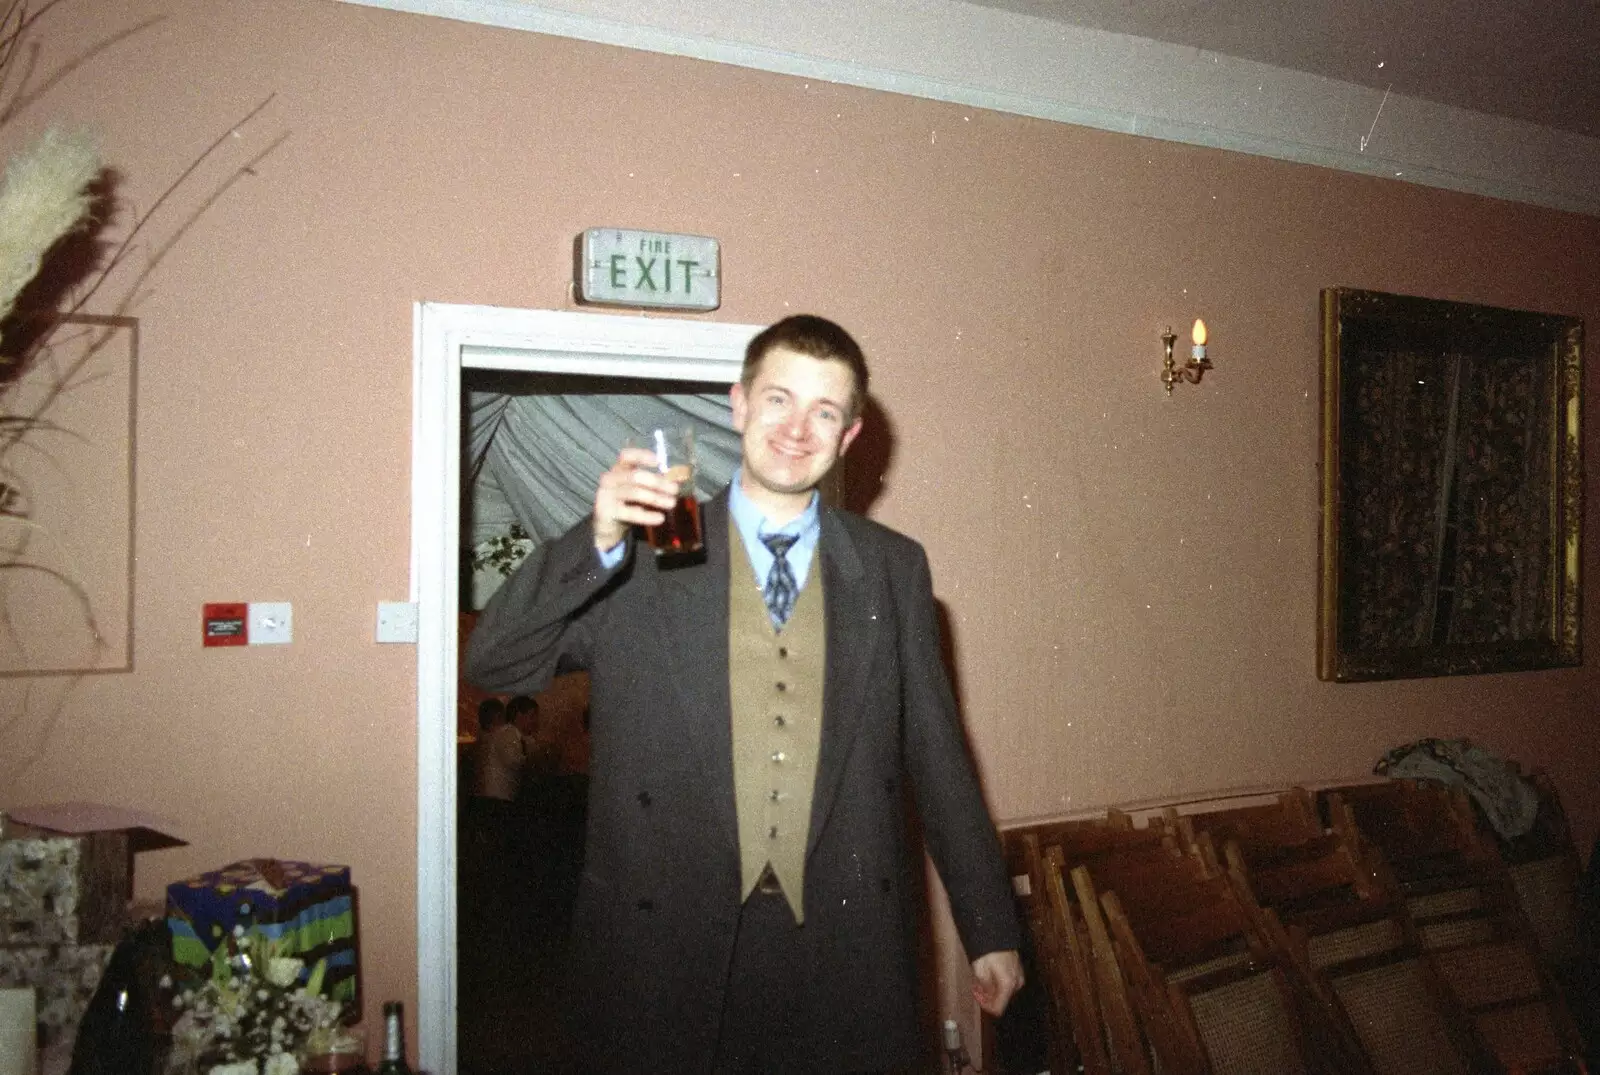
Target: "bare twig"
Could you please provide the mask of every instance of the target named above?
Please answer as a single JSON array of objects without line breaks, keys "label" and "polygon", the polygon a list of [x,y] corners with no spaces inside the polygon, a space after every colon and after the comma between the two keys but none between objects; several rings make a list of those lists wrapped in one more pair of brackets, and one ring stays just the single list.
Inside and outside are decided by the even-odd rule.
[{"label": "bare twig", "polygon": [[[80,607],[82,616],[90,632],[96,650],[103,650],[107,645],[94,614],[91,598],[84,587],[65,571],[30,561],[18,559],[0,560],[0,572],[20,571],[41,574],[51,578],[65,586],[74,597]],[[12,641],[20,646],[22,640],[12,631],[6,631],[12,636]],[[0,602],[0,607],[6,607],[5,602]],[[5,619],[9,621],[8,611]]]},{"label": "bare twig", "polygon": [[[4,427],[0,427],[0,463],[28,435],[47,427],[43,417],[68,390],[75,386],[77,376],[109,343],[113,335],[113,326],[106,326],[96,339],[92,341],[82,354],[53,376],[51,384],[29,414],[7,416],[11,421]],[[32,346],[20,361],[24,370],[31,370],[40,360],[40,354],[50,354],[57,343],[52,339],[61,315],[57,315],[56,324],[46,329],[39,342]],[[9,393],[0,392],[0,400]]]},{"label": "bare twig", "polygon": [[[31,90],[26,89],[33,69],[31,64],[18,84],[16,95],[0,112],[0,127],[9,122],[61,82],[90,61],[124,41],[165,20],[166,16],[154,16],[97,42],[71,61],[64,64],[46,79]],[[52,0],[30,17],[17,33],[22,33],[42,14],[61,0]],[[7,49],[6,58],[10,59],[11,51],[20,43],[20,39]]]},{"label": "bare twig", "polygon": [[[78,313],[132,250],[134,240],[166,202],[181,188],[188,179],[230,139],[234,132],[261,113],[274,99],[277,94],[270,94],[215,140],[176,178],[135,222],[131,230],[121,241],[107,264],[97,272],[88,289],[73,302],[66,312]],[[237,181],[247,175],[253,175],[255,166],[288,138],[286,131],[259,153],[234,170],[180,227],[180,234],[185,231]],[[135,279],[135,285],[147,276],[154,263]],[[172,247],[171,241],[162,247],[160,253],[164,255]]]},{"label": "bare twig", "polygon": [[[134,241],[161,209],[196,171],[224,145],[235,131],[264,110],[276,96],[269,95],[214,141],[162,192],[148,210],[142,213],[119,243],[108,261],[96,271],[88,287],[73,300],[61,315],[78,314],[134,249]],[[287,131],[226,177],[175,230],[174,234],[129,285],[128,296],[132,296],[181,236],[238,181],[247,175],[253,175],[255,167],[287,139]],[[73,376],[109,342],[112,333],[108,330],[79,358],[68,367],[27,418],[37,419],[54,404]],[[4,456],[30,428],[25,424],[8,429],[0,428],[0,459]],[[52,344],[54,328],[46,331],[21,359],[21,365],[27,369],[36,362],[38,354]],[[117,308],[120,313],[127,301],[126,297]]]},{"label": "bare twig", "polygon": [[28,679],[22,682],[22,701],[11,718],[0,722],[0,738],[10,743],[16,738],[10,733],[21,728],[24,717],[35,716],[37,733],[31,746],[26,752],[8,753],[0,761],[8,767],[0,773],[0,783],[7,783],[36,763],[43,755],[51,736],[65,711],[67,700],[84,677],[82,672],[64,677],[64,685],[59,696],[52,701],[47,699],[43,707],[36,707],[33,698],[44,691],[42,686]]},{"label": "bare twig", "polygon": [[[70,336],[61,332],[66,318],[80,313],[98,296],[152,227],[152,220],[169,214],[172,201],[245,125],[258,117],[276,97],[269,94],[217,137],[164,188],[147,210],[137,213],[127,231],[101,256],[65,302],[28,336],[10,371],[0,365],[8,379],[0,382],[0,476],[0,518],[50,542],[59,550],[60,569],[38,561],[33,541],[19,535],[12,548],[0,551],[0,579],[21,571],[55,579],[70,592],[97,651],[107,648],[90,595],[77,578],[70,551],[52,531],[31,518],[32,505],[17,470],[8,464],[14,450],[42,450],[32,440],[42,433],[76,436],[47,417],[63,395],[93,381],[98,376],[85,374],[115,336],[115,326],[93,324]],[[83,65],[163,20],[158,16],[138,23],[98,41],[36,83],[35,68],[39,49],[27,37],[39,18],[63,0],[46,0],[34,8],[25,0],[0,0],[0,130]],[[122,290],[114,308],[119,314],[129,308],[154,270],[206,212],[288,138],[286,131],[221,179],[176,225]],[[13,410],[21,382],[34,371],[43,371],[44,388],[22,414]],[[23,640],[4,597],[0,594],[0,636],[21,650]],[[70,346],[71,358],[57,359]]]}]

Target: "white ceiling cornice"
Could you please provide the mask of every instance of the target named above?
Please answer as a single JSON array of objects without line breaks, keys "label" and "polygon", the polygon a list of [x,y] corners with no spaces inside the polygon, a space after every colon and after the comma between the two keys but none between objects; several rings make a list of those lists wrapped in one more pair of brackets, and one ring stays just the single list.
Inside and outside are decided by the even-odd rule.
[{"label": "white ceiling cornice", "polygon": [[1220,54],[949,0],[685,0],[645,4],[622,0],[344,0],[349,3],[524,30],[870,88],[1108,130],[1288,160],[1600,216],[1600,139],[1433,103]]}]

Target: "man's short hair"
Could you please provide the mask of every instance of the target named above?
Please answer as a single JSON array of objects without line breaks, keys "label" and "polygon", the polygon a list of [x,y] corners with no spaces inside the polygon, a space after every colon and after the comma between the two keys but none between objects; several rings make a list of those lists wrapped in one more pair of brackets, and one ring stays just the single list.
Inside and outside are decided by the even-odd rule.
[{"label": "man's short hair", "polygon": [[506,714],[506,705],[498,698],[490,697],[482,700],[478,707],[477,714],[480,727],[485,727],[504,718]]},{"label": "man's short hair", "polygon": [[816,359],[842,362],[850,369],[854,382],[854,390],[849,405],[851,420],[859,415],[867,395],[869,375],[863,351],[848,331],[834,322],[819,316],[808,314],[797,314],[782,319],[757,334],[747,345],[740,381],[746,392],[750,390],[766,356],[773,349],[781,346]]},{"label": "man's short hair", "polygon": [[524,714],[530,712],[537,713],[539,708],[536,700],[530,696],[518,695],[510,699],[506,706],[505,713],[508,720],[513,721]]}]

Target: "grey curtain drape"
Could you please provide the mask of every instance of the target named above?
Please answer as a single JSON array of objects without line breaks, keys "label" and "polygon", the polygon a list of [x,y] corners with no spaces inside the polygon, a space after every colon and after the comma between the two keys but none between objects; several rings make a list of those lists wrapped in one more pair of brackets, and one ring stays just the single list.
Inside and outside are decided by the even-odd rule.
[{"label": "grey curtain drape", "polygon": [[[536,544],[554,539],[590,512],[599,476],[610,467],[627,437],[661,425],[690,425],[695,428],[697,460],[696,494],[704,500],[729,482],[740,455],[739,439],[731,429],[729,400],[723,391],[694,394],[604,394],[526,393],[468,390],[462,485],[468,504],[463,523],[463,545],[473,546],[506,534],[515,521]],[[474,588],[473,605],[479,608],[488,595],[481,583]]]}]

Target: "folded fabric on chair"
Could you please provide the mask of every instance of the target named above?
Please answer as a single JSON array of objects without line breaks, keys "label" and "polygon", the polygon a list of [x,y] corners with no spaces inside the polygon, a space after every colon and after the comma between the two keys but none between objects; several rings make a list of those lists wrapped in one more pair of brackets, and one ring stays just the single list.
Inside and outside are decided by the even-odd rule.
[{"label": "folded fabric on chair", "polygon": [[1501,838],[1510,841],[1529,832],[1534,826],[1539,810],[1539,793],[1514,765],[1466,739],[1445,740],[1428,738],[1393,749],[1384,755],[1374,767],[1374,773],[1396,779],[1420,779],[1463,787]]}]

